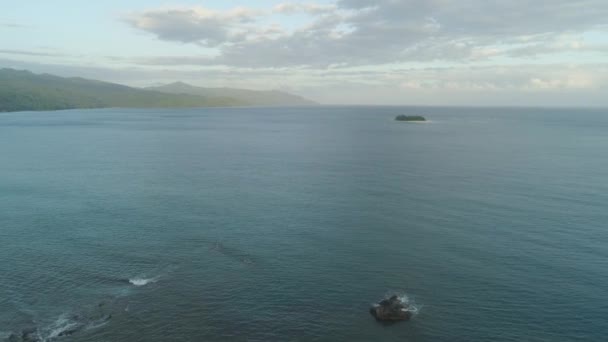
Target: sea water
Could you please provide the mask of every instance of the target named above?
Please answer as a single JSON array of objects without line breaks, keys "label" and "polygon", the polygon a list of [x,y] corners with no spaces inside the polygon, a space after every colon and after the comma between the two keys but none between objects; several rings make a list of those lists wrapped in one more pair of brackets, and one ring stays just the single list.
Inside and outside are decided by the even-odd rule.
[{"label": "sea water", "polygon": [[[305,108],[119,109],[0,113],[0,340],[26,330],[45,341],[602,341],[608,333],[608,111],[597,109],[548,109],[393,107],[311,107]],[[419,310],[411,321],[388,325],[377,323],[367,310],[388,293],[406,294]],[[430,121],[424,124],[393,121],[396,114],[423,115]]]}]

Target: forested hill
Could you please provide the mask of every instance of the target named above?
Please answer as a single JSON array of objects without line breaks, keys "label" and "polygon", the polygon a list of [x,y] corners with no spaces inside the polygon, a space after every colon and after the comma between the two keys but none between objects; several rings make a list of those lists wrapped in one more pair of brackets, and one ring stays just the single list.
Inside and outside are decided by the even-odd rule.
[{"label": "forested hill", "polygon": [[128,107],[148,108],[153,107],[194,107],[247,105],[242,101],[228,97],[213,97],[183,94],[172,94],[135,88],[117,84],[79,78],[65,78],[47,74],[35,74],[31,72],[11,69],[0,69],[0,111],[58,110],[62,109],[85,108]]},{"label": "forested hill", "polygon": [[147,88],[145,89],[175,94],[187,94],[211,97],[222,96],[233,98],[252,106],[301,106],[316,105],[317,103],[303,97],[285,92],[276,90],[255,90],[231,88],[216,88],[200,87],[181,82],[176,82],[170,84],[154,87]]}]

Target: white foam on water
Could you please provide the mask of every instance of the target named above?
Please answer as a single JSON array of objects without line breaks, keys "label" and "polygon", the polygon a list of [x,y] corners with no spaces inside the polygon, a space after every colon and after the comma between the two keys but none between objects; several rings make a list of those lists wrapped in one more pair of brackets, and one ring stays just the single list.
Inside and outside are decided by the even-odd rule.
[{"label": "white foam on water", "polygon": [[45,329],[45,333],[41,337],[38,331],[39,337],[42,341],[49,341],[56,338],[60,337],[62,333],[78,327],[82,324],[64,316],[61,316],[53,323]]},{"label": "white foam on water", "polygon": [[158,277],[150,278],[141,278],[137,277],[139,278],[133,278],[129,279],[129,283],[135,286],[144,286],[153,283],[157,282],[159,280]]},{"label": "white foam on water", "polygon": [[402,292],[389,292],[386,296],[385,298],[387,299],[394,295],[398,297],[399,301],[405,304],[406,308],[402,309],[402,311],[405,311],[410,312],[414,315],[417,315],[419,313],[423,306],[421,305],[416,304],[414,300],[409,297],[406,293]]},{"label": "white foam on water", "polygon": [[109,317],[107,317],[100,319],[100,320],[89,323],[85,328],[86,331],[100,328],[104,326],[109,323],[110,320]]},{"label": "white foam on water", "polygon": [[417,305],[414,300],[412,300],[404,293],[398,296],[399,300],[404,303],[407,304],[407,309],[405,309],[405,310],[410,312],[415,315],[417,315],[421,309],[423,307]]},{"label": "white foam on water", "polygon": [[48,342],[55,341],[60,338],[67,336],[82,330],[90,330],[99,328],[105,326],[110,320],[111,316],[106,316],[94,321],[81,320],[80,318],[71,318],[65,314],[61,316],[54,322],[42,329],[38,329],[35,331],[35,335],[40,342]]}]

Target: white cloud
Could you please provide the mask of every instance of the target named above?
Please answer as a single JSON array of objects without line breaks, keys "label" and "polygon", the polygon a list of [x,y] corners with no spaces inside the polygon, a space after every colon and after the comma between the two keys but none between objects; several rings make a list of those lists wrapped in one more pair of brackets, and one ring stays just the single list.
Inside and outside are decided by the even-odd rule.
[{"label": "white cloud", "polygon": [[55,57],[59,57],[66,56],[65,54],[55,52],[39,51],[22,50],[6,49],[0,49],[0,54],[14,55],[31,56]]},{"label": "white cloud", "polygon": [[175,41],[186,43],[195,43],[205,46],[217,46],[228,42],[239,41],[247,34],[246,24],[253,23],[259,14],[257,11],[241,7],[225,11],[216,11],[201,7],[193,7],[191,8],[175,8],[150,10],[127,16],[124,20],[132,26],[138,29],[155,34],[160,40]]},{"label": "white cloud", "polygon": [[287,14],[306,13],[314,15],[324,14],[332,12],[338,9],[335,5],[322,5],[311,3],[295,3],[289,2],[287,3],[282,3],[274,6],[273,11],[276,13]]},{"label": "white cloud", "polygon": [[[215,11],[199,7],[158,9],[133,14],[126,19],[134,28],[153,34],[163,40],[197,44],[218,49],[220,55],[201,61],[206,64],[248,67],[299,66],[315,67],[369,65],[415,61],[471,61],[506,56],[516,57],[532,54],[544,54],[559,51],[589,51],[578,42],[559,43],[564,36],[594,30],[605,32],[608,24],[608,3],[604,0],[559,0],[547,1],[499,0],[490,1],[472,0],[451,1],[447,0],[341,0],[332,5],[288,2],[262,12],[241,8],[224,11]],[[295,29],[288,30],[276,25],[270,29],[263,19],[272,13],[280,15],[304,13],[310,16],[308,22]]]},{"label": "white cloud", "polygon": [[566,34],[561,34],[525,42],[524,44],[512,46],[514,47],[505,51],[506,54],[513,57],[523,57],[545,55],[549,54],[570,53],[595,53],[604,54],[608,53],[608,44],[588,43],[582,35]]}]

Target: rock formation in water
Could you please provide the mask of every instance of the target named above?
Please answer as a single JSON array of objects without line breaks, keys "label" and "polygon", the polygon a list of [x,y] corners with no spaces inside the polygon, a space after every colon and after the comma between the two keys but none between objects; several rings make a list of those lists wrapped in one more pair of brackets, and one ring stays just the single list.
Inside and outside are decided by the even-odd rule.
[{"label": "rock formation in water", "polygon": [[384,321],[396,321],[409,320],[412,316],[412,311],[410,311],[409,305],[399,297],[396,294],[387,299],[384,299],[370,308],[370,312],[377,320]]},{"label": "rock formation in water", "polygon": [[13,333],[8,337],[7,341],[10,342],[37,342],[42,341],[38,333],[37,328],[33,327],[30,327],[23,329],[20,334]]},{"label": "rock formation in water", "polygon": [[397,121],[404,121],[423,122],[427,120],[422,116],[411,116],[403,115],[399,115],[394,119]]}]

